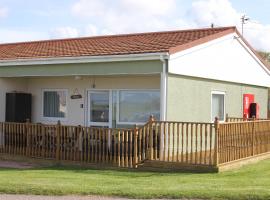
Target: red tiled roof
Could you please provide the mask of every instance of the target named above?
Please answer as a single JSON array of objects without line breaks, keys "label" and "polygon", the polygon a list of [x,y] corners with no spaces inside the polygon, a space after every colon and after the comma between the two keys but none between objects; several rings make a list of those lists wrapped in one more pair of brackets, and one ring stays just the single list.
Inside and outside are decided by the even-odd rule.
[{"label": "red tiled roof", "polygon": [[184,30],[174,31],[158,32],[131,34],[104,36],[88,37],[67,39],[51,40],[4,44],[0,44],[0,60],[32,59],[43,58],[65,57],[88,56],[118,55],[133,54],[167,52],[172,53],[214,39],[235,31],[235,27],[222,27],[220,28],[212,28],[202,29]]}]

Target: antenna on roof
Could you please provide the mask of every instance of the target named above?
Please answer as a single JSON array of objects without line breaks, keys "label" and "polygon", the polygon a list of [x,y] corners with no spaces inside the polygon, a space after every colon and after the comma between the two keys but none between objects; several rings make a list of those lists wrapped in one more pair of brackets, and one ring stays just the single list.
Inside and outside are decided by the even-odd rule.
[{"label": "antenna on roof", "polygon": [[241,18],[242,32],[242,36],[244,36],[244,24],[246,24],[246,22],[250,20],[250,18],[244,14]]}]

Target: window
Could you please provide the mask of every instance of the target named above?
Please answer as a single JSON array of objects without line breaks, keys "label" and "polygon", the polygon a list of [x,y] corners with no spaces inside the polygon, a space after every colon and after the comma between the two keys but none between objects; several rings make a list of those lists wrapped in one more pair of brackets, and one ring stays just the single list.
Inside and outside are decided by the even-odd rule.
[{"label": "window", "polygon": [[66,118],[67,112],[67,90],[43,90],[43,117],[54,118]]},{"label": "window", "polygon": [[90,98],[90,118],[92,122],[109,122],[109,107],[110,103],[109,98],[109,92],[94,92],[90,93],[91,97]]},{"label": "window", "polygon": [[160,118],[160,93],[161,92],[152,90],[146,91],[119,90],[118,113],[118,122],[120,123],[124,123],[128,124],[133,123],[144,123],[148,120],[150,115],[154,115],[155,118],[158,119]]},{"label": "window", "polygon": [[224,121],[225,119],[225,93],[223,92],[212,92],[212,121],[214,121],[216,116],[217,117],[218,117],[220,121]]}]

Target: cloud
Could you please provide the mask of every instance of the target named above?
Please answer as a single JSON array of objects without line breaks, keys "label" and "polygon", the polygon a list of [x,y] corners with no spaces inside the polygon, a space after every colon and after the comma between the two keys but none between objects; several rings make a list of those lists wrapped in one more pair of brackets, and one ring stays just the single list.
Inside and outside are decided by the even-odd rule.
[{"label": "cloud", "polygon": [[164,16],[168,14],[173,11],[176,7],[176,1],[174,0],[165,0],[167,1],[161,0],[122,0],[118,2],[125,8],[126,12],[130,13],[131,12],[138,13],[138,11],[141,13],[146,14],[150,16]]},{"label": "cloud", "polygon": [[247,23],[244,28],[244,35],[250,42],[254,47],[256,49],[262,51],[266,51],[270,52],[270,25],[265,25],[254,23]]},{"label": "cloud", "polygon": [[9,11],[7,7],[0,7],[0,18],[4,18],[8,16],[8,13]]},{"label": "cloud", "polygon": [[97,27],[97,34],[101,34],[103,32],[118,33],[122,33],[139,32],[157,30],[168,29],[168,27],[172,27],[169,19],[175,11],[176,4],[176,0],[133,0],[114,0],[113,2],[108,0],[78,0],[71,8],[72,15],[80,19],[89,22]]},{"label": "cloud", "polygon": [[79,31],[75,28],[67,26],[68,27],[59,27],[51,30],[50,33],[50,37],[53,38],[63,38],[78,37],[79,35]]},{"label": "cloud", "polygon": [[242,14],[239,13],[233,8],[231,3],[227,0],[199,0],[194,2],[193,2],[190,10],[188,14],[187,18],[189,18],[195,23],[199,26],[208,26],[212,23],[216,24],[218,26],[230,26],[238,24],[240,22],[240,18]]},{"label": "cloud", "polygon": [[45,32],[33,31],[29,31],[10,29],[0,29],[0,43],[14,42],[29,41],[46,39],[48,38],[48,34],[44,33]]},{"label": "cloud", "polygon": [[[198,0],[193,2],[191,8],[187,13],[186,18],[193,26],[198,27],[203,27],[208,26],[212,23],[217,26],[236,26],[241,32],[241,21],[240,19],[243,14],[234,9],[231,4],[229,0]],[[255,23],[249,20],[244,26],[245,38],[251,43],[253,47],[259,50],[266,51],[270,51],[270,25],[266,25]]]}]

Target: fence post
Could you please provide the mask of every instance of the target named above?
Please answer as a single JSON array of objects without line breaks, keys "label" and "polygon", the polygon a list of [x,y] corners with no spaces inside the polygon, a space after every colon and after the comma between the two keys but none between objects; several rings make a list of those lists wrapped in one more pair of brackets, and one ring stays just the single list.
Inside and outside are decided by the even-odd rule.
[{"label": "fence post", "polygon": [[57,121],[56,130],[56,160],[58,160],[59,162],[60,158],[60,138],[61,124],[60,120]]},{"label": "fence post", "polygon": [[134,152],[133,163],[133,167],[136,168],[137,168],[138,160],[138,142],[137,144],[138,136],[138,127],[139,126],[135,125],[134,132]]},{"label": "fence post", "polygon": [[152,114],[149,118],[149,127],[150,125],[149,134],[150,139],[149,143],[150,147],[149,148],[149,155],[150,153],[149,158],[151,160],[153,160],[153,150],[154,152],[153,145],[153,123],[155,120],[153,115]]},{"label": "fence post", "polygon": [[255,123],[256,119],[255,116],[252,116],[252,156],[254,156],[255,152],[255,146],[254,148],[255,144],[254,146],[255,142]]},{"label": "fence post", "polygon": [[229,116],[227,112],[226,115],[225,122],[228,122],[229,118]]},{"label": "fence post", "polygon": [[216,132],[215,137],[215,165],[218,166],[219,162],[219,154],[218,152],[219,146],[218,142],[219,144],[218,136],[219,138],[219,121],[218,117],[215,117],[214,128],[215,126],[215,134]]},{"label": "fence post", "polygon": [[30,119],[26,119],[25,128],[26,126],[26,156],[30,156]]}]

